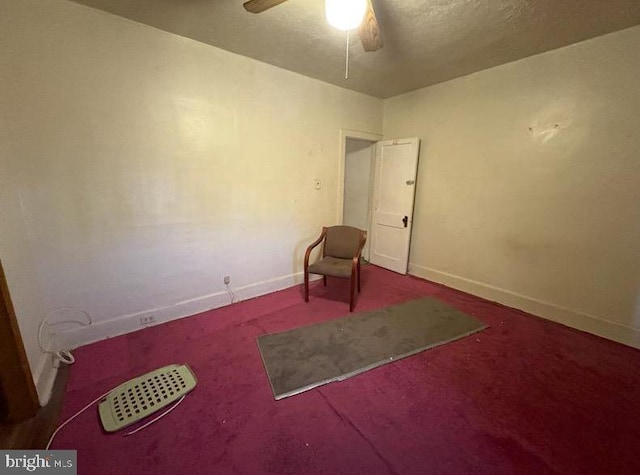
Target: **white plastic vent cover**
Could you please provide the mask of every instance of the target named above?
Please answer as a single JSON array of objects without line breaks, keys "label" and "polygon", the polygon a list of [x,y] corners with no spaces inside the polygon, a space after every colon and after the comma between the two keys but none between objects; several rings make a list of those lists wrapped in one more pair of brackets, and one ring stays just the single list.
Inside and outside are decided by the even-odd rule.
[{"label": "white plastic vent cover", "polygon": [[196,386],[197,380],[190,368],[186,365],[173,364],[150,372],[130,380],[117,387],[101,400],[99,407],[100,418],[105,431],[112,432],[120,430],[145,418],[172,403],[188,393]]}]

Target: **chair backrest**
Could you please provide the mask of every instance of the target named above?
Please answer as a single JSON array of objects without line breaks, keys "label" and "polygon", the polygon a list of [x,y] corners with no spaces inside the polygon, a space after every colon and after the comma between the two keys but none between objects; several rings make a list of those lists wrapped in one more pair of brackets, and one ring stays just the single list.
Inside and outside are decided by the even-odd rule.
[{"label": "chair backrest", "polygon": [[355,257],[358,251],[362,239],[366,239],[366,232],[354,227],[343,225],[327,227],[327,232],[324,247],[324,255],[333,257],[346,259]]}]

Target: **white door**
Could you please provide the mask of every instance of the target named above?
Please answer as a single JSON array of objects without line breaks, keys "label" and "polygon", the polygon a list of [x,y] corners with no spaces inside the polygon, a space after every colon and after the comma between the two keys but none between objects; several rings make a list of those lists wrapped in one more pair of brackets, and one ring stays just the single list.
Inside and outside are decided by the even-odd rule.
[{"label": "white door", "polygon": [[376,146],[375,175],[374,179],[370,258],[371,263],[402,274],[407,274],[412,221],[419,148],[419,138],[379,141]]}]

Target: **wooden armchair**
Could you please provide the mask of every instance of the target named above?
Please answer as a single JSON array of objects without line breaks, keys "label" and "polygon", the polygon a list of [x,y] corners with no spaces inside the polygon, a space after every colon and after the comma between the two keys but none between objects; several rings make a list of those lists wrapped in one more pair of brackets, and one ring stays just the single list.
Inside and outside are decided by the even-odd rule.
[{"label": "wooden armchair", "polygon": [[[350,226],[340,225],[339,226],[323,227],[320,237],[307,248],[304,260],[304,292],[305,302],[309,302],[309,273],[323,275],[323,282],[326,287],[328,276],[350,279],[350,312],[354,310],[355,287],[360,293],[360,260],[362,251],[366,241],[367,232]],[[312,250],[324,241],[322,258],[316,263],[309,265],[309,260]]]}]

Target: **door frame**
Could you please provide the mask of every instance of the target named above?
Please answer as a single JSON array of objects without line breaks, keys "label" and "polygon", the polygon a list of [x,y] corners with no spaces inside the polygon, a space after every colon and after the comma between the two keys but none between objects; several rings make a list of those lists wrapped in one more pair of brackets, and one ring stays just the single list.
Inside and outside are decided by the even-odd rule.
[{"label": "door frame", "polygon": [[5,275],[0,260],[0,345],[3,349],[0,358],[0,388],[3,406],[1,417],[12,422],[17,422],[34,416],[40,408],[40,404],[32,375],[27,358]]},{"label": "door frame", "polygon": [[[385,139],[382,134],[358,131],[349,129],[339,129],[339,149],[337,195],[336,224],[342,224],[344,217],[344,185],[346,161],[346,147],[347,139],[353,139],[371,141],[373,146],[379,141]],[[374,170],[375,162],[375,152],[372,156],[372,171]]]}]

